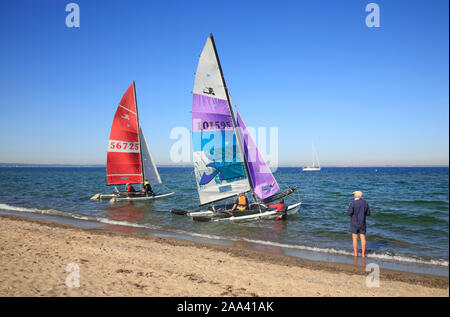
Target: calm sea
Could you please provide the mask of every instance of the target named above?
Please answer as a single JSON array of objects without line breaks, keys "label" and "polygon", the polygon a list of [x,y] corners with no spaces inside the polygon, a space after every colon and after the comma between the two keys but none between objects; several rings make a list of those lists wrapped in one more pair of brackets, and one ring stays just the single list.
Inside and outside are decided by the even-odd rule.
[{"label": "calm sea", "polygon": [[235,245],[306,258],[351,263],[353,259],[348,217],[346,213],[354,190],[361,190],[371,209],[372,214],[367,220],[367,262],[375,262],[386,268],[443,275],[448,275],[449,227],[449,167],[405,168],[372,167],[368,168],[324,168],[318,172],[303,172],[298,168],[279,168],[275,175],[282,189],[294,186],[300,187],[286,202],[302,201],[302,206],[297,214],[278,224],[274,221],[265,220],[235,223],[195,222],[188,217],[171,214],[170,209],[197,210],[199,204],[192,168],[158,168],[165,186],[154,186],[156,192],[174,191],[175,195],[150,202],[128,202],[111,204],[107,201],[92,201],[88,198],[95,194],[111,192],[112,188],[105,185],[105,168],[42,167],[28,168],[0,168],[0,213],[42,218],[87,227],[100,227],[132,233],[136,232],[165,237],[173,237],[216,244]]}]

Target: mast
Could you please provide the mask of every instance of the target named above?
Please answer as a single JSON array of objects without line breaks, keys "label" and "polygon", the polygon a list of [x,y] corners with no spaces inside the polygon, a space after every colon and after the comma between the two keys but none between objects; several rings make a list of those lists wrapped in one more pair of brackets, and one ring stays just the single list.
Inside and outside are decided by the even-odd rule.
[{"label": "mast", "polygon": [[145,178],[143,164],[142,151],[142,147],[140,135],[140,130],[139,119],[137,102],[136,89],[135,85],[135,81],[133,79],[133,86],[135,102],[136,107],[137,125],[138,134],[139,150],[141,167],[142,179],[142,184],[145,180]]},{"label": "mast", "polygon": [[247,177],[250,187],[253,198],[255,202],[257,200],[256,196],[254,192],[253,186],[248,169],[247,162],[245,155],[244,148],[240,137],[240,133],[236,121],[230,98],[228,89],[225,80],[219,57],[217,51],[212,33],[210,33],[210,37],[219,69],[222,81],[226,94],[228,105],[233,123],[240,150],[242,154],[245,169]]}]

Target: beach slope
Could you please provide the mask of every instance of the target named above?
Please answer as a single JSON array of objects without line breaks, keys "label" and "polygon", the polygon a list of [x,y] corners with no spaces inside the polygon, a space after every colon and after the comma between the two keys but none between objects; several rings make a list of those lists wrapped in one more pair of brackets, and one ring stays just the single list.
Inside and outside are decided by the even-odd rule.
[{"label": "beach slope", "polygon": [[366,287],[366,278],[368,274],[362,266],[310,261],[281,255],[235,247],[223,247],[172,239],[166,239],[94,229],[83,229],[55,223],[12,216],[0,215],[0,296],[212,296],[216,297],[235,296],[299,297],[312,296],[449,296],[448,278],[384,270],[380,270],[380,287]]}]

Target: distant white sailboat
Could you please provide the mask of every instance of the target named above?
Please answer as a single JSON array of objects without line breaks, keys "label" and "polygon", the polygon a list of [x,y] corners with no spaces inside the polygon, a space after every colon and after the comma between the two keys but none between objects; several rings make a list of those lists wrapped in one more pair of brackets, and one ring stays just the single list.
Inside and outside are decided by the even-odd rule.
[{"label": "distant white sailboat", "polygon": [[[306,167],[302,167],[302,171],[319,171],[321,170],[320,163],[318,158],[317,151],[316,151],[314,146],[314,142],[312,142],[312,146],[313,160],[312,166]],[[317,161],[317,165],[316,167],[316,163]]]}]

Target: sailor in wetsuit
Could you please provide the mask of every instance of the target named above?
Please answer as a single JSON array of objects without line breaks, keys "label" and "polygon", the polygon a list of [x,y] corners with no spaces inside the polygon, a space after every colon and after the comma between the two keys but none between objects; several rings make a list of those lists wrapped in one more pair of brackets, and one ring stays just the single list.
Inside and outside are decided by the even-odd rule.
[{"label": "sailor in wetsuit", "polygon": [[276,218],[277,223],[279,220],[285,220],[287,216],[287,208],[288,206],[284,204],[284,199],[281,199],[278,204],[267,206],[270,208],[276,209],[280,214]]},{"label": "sailor in wetsuit", "polygon": [[127,190],[128,191],[126,191],[129,197],[130,196],[135,195],[136,189],[135,191],[134,187],[129,183],[126,184]]},{"label": "sailor in wetsuit", "polygon": [[236,208],[241,211],[248,209],[249,205],[248,199],[247,198],[244,193],[240,193],[238,198],[232,208],[231,211],[234,211]]},{"label": "sailor in wetsuit", "polygon": [[143,189],[146,195],[147,196],[151,196],[155,195],[153,191],[152,190],[151,186],[148,181],[149,180],[145,180],[143,184]]}]

